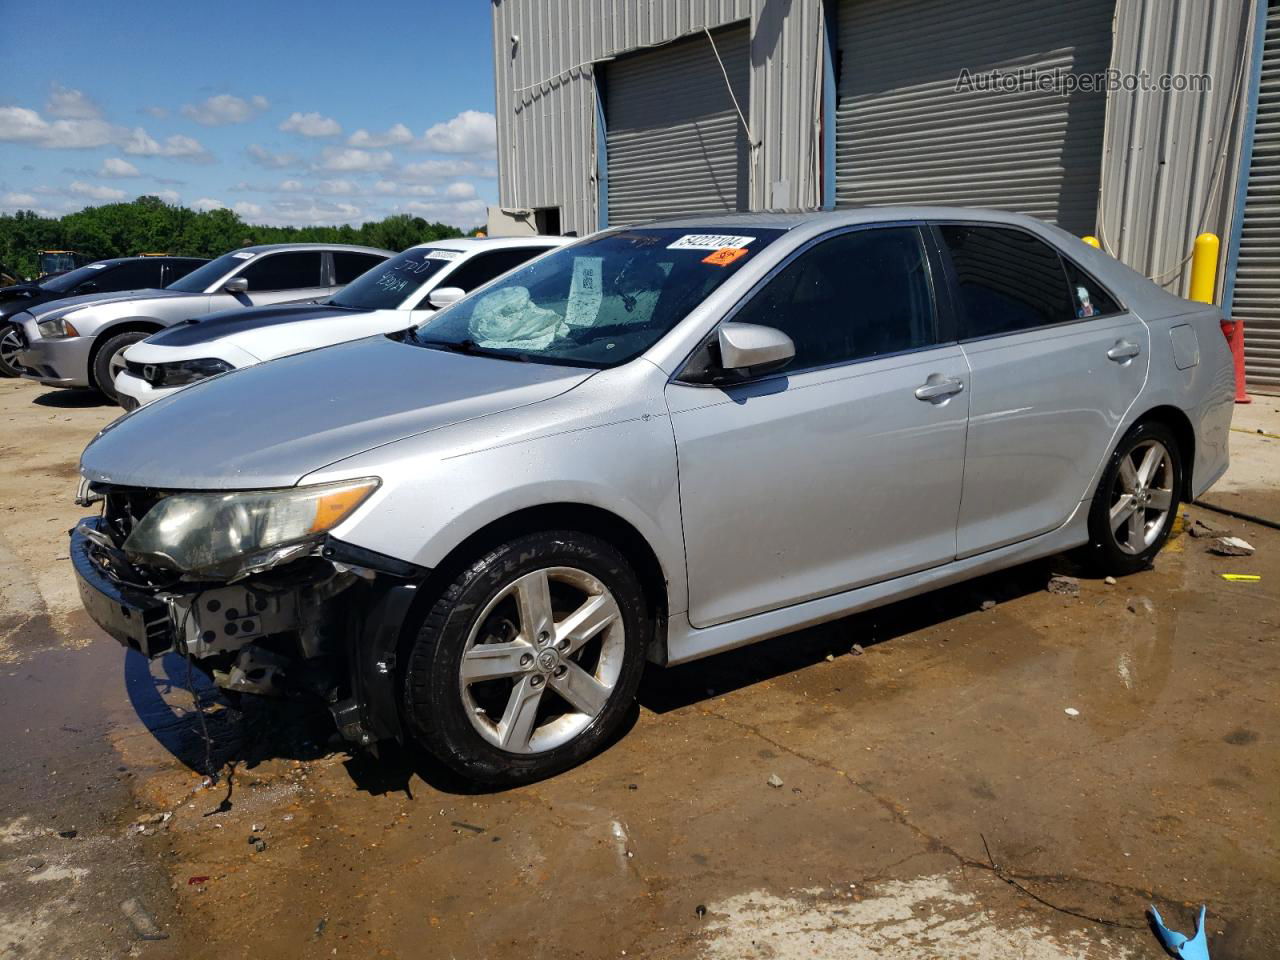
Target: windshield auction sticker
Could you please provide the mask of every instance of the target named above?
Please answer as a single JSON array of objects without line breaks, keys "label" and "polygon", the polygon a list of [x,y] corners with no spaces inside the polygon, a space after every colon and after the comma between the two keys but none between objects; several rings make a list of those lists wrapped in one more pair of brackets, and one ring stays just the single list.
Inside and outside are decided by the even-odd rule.
[{"label": "windshield auction sticker", "polygon": [[442,249],[430,248],[424,255],[424,259],[451,261],[459,259],[464,255],[458,251]]},{"label": "windshield auction sticker", "polygon": [[603,257],[574,257],[574,266],[569,295],[564,315],[565,323],[571,327],[584,327],[594,325],[598,316],[602,299],[602,273]]},{"label": "windshield auction sticker", "polygon": [[747,254],[748,250],[741,247],[722,247],[704,258],[701,262],[723,267],[731,264]]},{"label": "windshield auction sticker", "polygon": [[674,242],[668,245],[667,249],[716,250],[723,248],[745,248],[756,238],[749,236],[690,234],[681,237]]}]

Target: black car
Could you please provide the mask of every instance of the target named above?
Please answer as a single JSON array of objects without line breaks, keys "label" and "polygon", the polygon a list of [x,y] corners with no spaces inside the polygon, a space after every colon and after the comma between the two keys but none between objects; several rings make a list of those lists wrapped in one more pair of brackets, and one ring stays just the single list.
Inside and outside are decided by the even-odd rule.
[{"label": "black car", "polygon": [[105,259],[35,281],[0,287],[0,377],[18,377],[16,355],[21,346],[13,325],[7,322],[10,316],[46,302],[85,294],[163,288],[176,281],[208,261],[202,258],[159,256]]}]

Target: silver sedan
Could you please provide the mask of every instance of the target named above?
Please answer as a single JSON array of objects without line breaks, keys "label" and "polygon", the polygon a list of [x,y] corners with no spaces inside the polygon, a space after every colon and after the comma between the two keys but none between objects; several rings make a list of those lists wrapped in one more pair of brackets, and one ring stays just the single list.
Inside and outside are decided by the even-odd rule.
[{"label": "silver sedan", "polygon": [[548,775],[581,761],[605,743],[631,707],[644,663],[678,664],[1070,548],[1104,573],[1142,570],[1166,541],[1181,500],[1201,495],[1225,470],[1233,393],[1231,360],[1216,308],[1180,299],[1059,229],[1020,215],[958,209],[871,208],[837,213],[706,217],[610,230],[562,248],[487,285],[409,331],[301,354],[205,381],[120,420],[90,444],[82,459],[86,500],[105,499],[104,512],[77,527],[71,550],[89,613],[121,642],[154,656],[176,647],[240,693],[297,692],[308,678],[350,740],[415,739],[468,777],[506,784]]}]

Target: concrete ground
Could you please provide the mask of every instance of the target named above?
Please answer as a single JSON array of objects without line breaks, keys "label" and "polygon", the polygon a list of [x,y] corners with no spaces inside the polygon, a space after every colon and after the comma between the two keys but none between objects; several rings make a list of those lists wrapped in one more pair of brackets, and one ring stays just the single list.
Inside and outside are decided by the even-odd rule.
[{"label": "concrete ground", "polygon": [[[147,663],[104,638],[79,611],[65,549],[80,448],[116,413],[89,397],[0,380],[0,957],[22,958],[177,957],[735,958],[1159,958],[1142,916],[1148,902],[1184,931],[1205,902],[1213,960],[1280,955],[1274,896],[1280,888],[1280,531],[1190,506],[1185,516],[1229,529],[1258,547],[1253,558],[1222,559],[1180,529],[1153,569],[1113,585],[1084,577],[1077,598],[1047,593],[1048,575],[1073,569],[1060,557],[695,664],[647,674],[633,724],[611,747],[583,767],[534,787],[477,793],[424,759],[398,752],[376,760],[331,749],[325,720],[297,706],[258,704],[236,712],[202,687],[204,732],[181,659]],[[1209,500],[1276,521],[1280,401],[1238,408],[1233,469]],[[1259,582],[1226,582],[1220,573],[1258,573]]]}]

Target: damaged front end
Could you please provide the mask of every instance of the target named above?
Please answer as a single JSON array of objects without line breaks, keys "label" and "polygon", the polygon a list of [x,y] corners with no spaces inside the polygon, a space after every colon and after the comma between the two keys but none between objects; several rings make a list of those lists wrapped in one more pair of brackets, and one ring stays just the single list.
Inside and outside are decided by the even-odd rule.
[{"label": "damaged front end", "polygon": [[71,553],[83,605],[94,621],[125,646],[152,659],[172,651],[190,659],[225,690],[251,695],[315,695],[325,700],[344,738],[363,745],[401,737],[395,679],[400,631],[418,589],[429,570],[334,539],[328,532],[349,514],[378,486],[375,479],[308,488],[224,493],[169,492],[104,484],[82,485],[78,503],[103,503],[102,515],[85,518],[71,532]]}]

